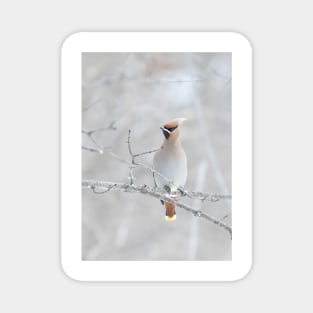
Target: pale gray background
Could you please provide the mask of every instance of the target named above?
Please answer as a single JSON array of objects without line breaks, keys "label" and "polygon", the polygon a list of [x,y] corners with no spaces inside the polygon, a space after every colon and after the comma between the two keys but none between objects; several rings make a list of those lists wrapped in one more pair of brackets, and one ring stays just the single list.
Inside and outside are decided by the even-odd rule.
[{"label": "pale gray background", "polygon": [[[164,137],[159,127],[176,117],[184,117],[188,119],[180,126],[182,145],[186,152],[188,161],[188,177],[185,189],[229,195],[232,189],[231,182],[232,148],[231,131],[232,57],[231,53],[82,53],[82,127],[85,131],[106,127],[114,122],[116,130],[105,130],[95,133],[94,137],[98,145],[108,147],[103,154],[82,150],[82,179],[92,179],[123,183],[128,182],[129,170],[128,166],[110,155],[110,151],[131,162],[127,144],[128,129],[131,129],[131,145],[135,154],[158,148],[162,145]],[[145,195],[133,194],[116,191],[96,195],[89,189],[83,189],[82,194],[82,259],[87,261],[98,260],[194,260],[229,261],[232,257],[232,242],[229,233],[222,228],[204,219],[197,219],[190,213],[177,207],[177,221],[168,223],[164,221],[165,210],[160,201]],[[183,202],[206,213],[231,226],[231,200],[221,200],[217,202],[204,202],[183,198]],[[136,185],[154,186],[151,172],[138,166],[134,171]],[[136,160],[152,167],[153,154],[139,156]],[[98,148],[86,134],[82,134],[83,146]]]},{"label": "pale gray background", "polygon": [[[220,1],[212,2],[195,0],[188,3],[177,1],[158,1],[153,4],[146,1],[127,2],[123,1],[107,2],[90,1],[84,5],[75,1],[57,2],[26,1],[2,2],[0,11],[1,53],[0,64],[1,94],[1,169],[1,218],[0,222],[1,266],[1,312],[47,312],[66,311],[82,312],[125,311],[131,308],[139,312],[158,312],[165,307],[168,311],[189,310],[220,312],[312,311],[312,216],[312,135],[313,131],[312,120],[312,22],[310,1],[287,2],[281,1]],[[244,33],[252,42],[254,49],[254,98],[255,186],[254,201],[254,265],[249,275],[241,281],[229,283],[78,283],[66,277],[60,267],[60,102],[60,44],[67,35],[79,30],[232,30]],[[173,295],[173,301],[167,300],[166,294]]]}]

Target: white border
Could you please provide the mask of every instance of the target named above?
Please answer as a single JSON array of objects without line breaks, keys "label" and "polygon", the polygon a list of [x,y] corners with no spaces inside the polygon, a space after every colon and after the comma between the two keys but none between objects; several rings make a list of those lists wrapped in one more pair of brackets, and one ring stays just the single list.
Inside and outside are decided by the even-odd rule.
[{"label": "white border", "polygon": [[[252,47],[246,38],[240,34],[228,32],[117,32],[94,32],[92,33],[76,33],[67,38],[63,44],[62,49],[62,159],[61,186],[62,208],[61,261],[63,269],[68,276],[76,280],[85,281],[231,281],[243,278],[249,271],[252,265]],[[232,226],[233,230],[232,251],[232,261],[81,261],[81,254],[81,74],[81,52],[232,52]]]}]

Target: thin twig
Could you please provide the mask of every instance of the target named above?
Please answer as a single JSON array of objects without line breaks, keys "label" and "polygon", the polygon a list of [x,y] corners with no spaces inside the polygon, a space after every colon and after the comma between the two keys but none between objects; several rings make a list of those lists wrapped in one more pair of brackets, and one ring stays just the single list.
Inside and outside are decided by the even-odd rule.
[{"label": "thin twig", "polygon": [[85,150],[92,152],[96,152],[100,154],[103,154],[103,150],[101,149],[90,147],[86,146],[82,146],[82,149]]},{"label": "thin twig", "polygon": [[119,156],[111,151],[110,154],[110,155],[122,163],[127,164],[129,166],[131,166],[131,162],[128,161]]},{"label": "thin twig", "polygon": [[94,147],[82,146],[82,149],[92,152],[96,152],[100,154],[103,154],[103,150],[112,148],[110,147],[112,146],[100,146],[94,137],[94,135],[95,133],[109,130],[116,130],[115,122],[114,121],[107,127],[105,127],[87,131],[87,130],[82,129],[82,133],[87,136],[90,140],[96,147],[97,148]]},{"label": "thin twig", "polygon": [[128,139],[127,141],[128,145],[128,149],[129,153],[131,156],[131,165],[129,167],[129,174],[130,184],[132,185],[135,179],[133,172],[135,167],[135,155],[133,154],[130,142],[130,137],[131,131],[129,128],[128,135]]},{"label": "thin twig", "polygon": [[160,150],[161,149],[163,148],[159,148],[157,149],[156,149],[140,153],[136,154],[134,154],[134,157],[136,157],[148,154],[154,153]]}]

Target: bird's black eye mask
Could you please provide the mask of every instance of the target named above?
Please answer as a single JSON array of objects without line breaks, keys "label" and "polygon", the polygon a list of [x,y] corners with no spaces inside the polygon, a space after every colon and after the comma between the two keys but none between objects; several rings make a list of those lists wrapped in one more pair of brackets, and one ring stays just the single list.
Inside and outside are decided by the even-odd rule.
[{"label": "bird's black eye mask", "polygon": [[172,132],[179,126],[177,125],[175,126],[170,128],[166,127],[163,128],[165,128],[171,132]]},{"label": "bird's black eye mask", "polygon": [[170,134],[166,129],[162,129],[163,133],[163,134],[167,140],[169,138]]}]

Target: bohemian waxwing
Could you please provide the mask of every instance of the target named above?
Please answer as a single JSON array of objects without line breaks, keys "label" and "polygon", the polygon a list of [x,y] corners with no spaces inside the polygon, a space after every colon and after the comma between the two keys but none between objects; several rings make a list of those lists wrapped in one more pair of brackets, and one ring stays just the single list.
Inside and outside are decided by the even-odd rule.
[{"label": "bohemian waxwing", "polygon": [[[155,170],[163,176],[162,177],[156,173],[153,174],[155,185],[160,188],[164,188],[174,200],[176,197],[178,187],[184,187],[187,177],[187,160],[186,155],[181,145],[180,136],[180,126],[183,121],[187,119],[183,118],[176,118],[160,127],[165,138],[162,147],[155,155],[153,161],[153,166]],[[166,210],[165,221],[171,221],[176,219],[175,205],[171,203],[161,200],[161,204],[165,206]]]}]

